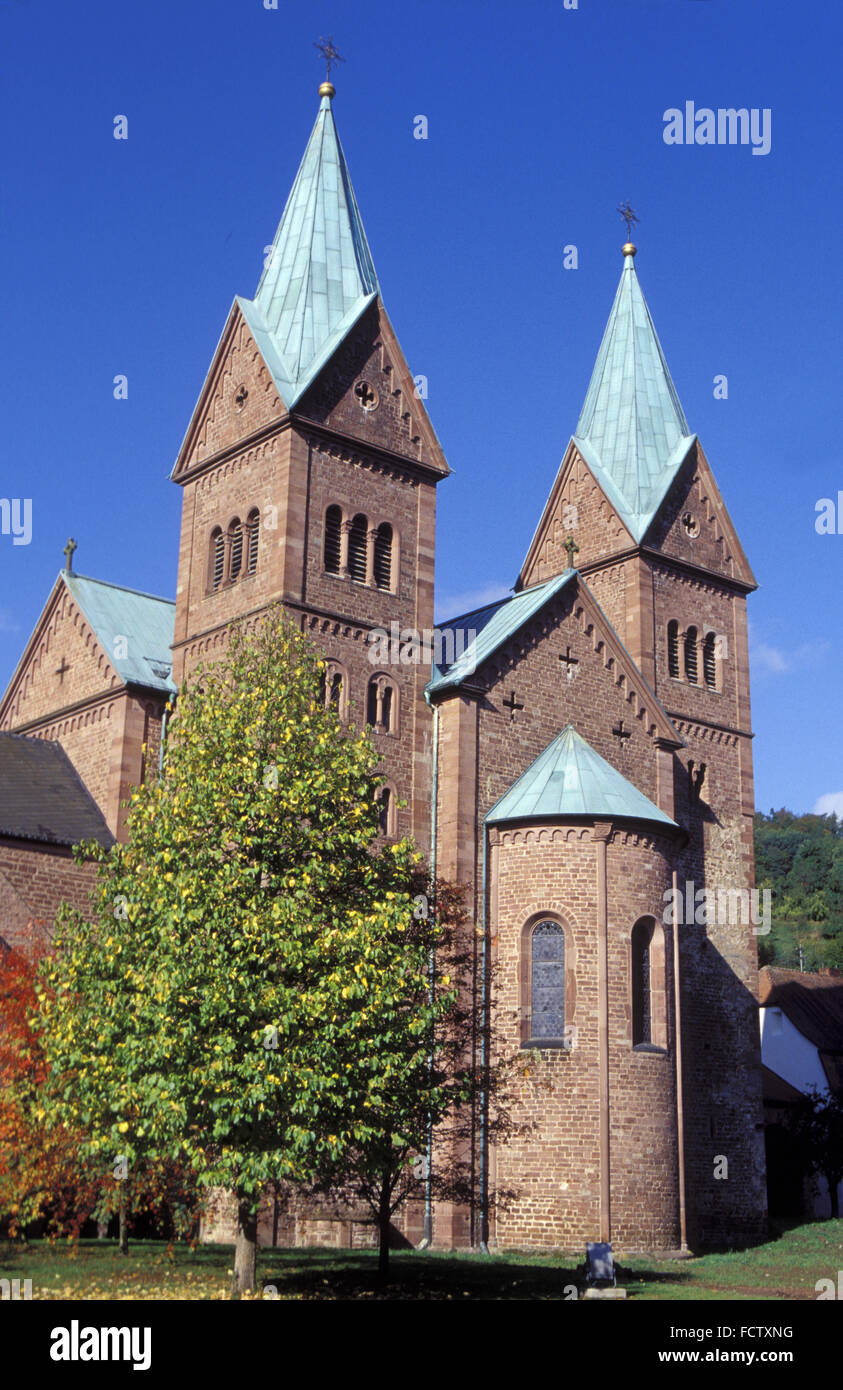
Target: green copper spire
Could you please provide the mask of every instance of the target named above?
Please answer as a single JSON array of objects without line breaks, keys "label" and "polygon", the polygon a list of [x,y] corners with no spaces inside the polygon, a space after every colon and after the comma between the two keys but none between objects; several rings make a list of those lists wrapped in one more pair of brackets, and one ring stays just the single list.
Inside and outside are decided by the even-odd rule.
[{"label": "green copper spire", "polygon": [[624,268],[573,440],[637,543],[643,539],[695,437],[689,429],[634,268],[635,248],[628,242],[624,247]]},{"label": "green copper spire", "polygon": [[320,87],[321,102],[317,118],[253,300],[237,299],[269,366],[285,405],[291,409],[378,292],[378,282],[332,113],[333,86],[327,82]]},{"label": "green copper spire", "polygon": [[557,817],[619,817],[653,822],[675,828],[675,823],[604,759],[569,724],[538,757],[491,809],[485,818],[489,824],[520,820],[538,820]]}]

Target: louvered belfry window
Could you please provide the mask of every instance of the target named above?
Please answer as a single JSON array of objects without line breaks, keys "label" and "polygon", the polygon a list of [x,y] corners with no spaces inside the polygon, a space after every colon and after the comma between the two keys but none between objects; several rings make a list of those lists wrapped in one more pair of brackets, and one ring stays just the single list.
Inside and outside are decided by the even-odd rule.
[{"label": "louvered belfry window", "polygon": [[671,620],[668,624],[668,668],[670,677],[678,679],[680,676],[679,638],[678,625],[677,620]]},{"label": "louvered belfry window", "polygon": [[210,576],[210,586],[213,591],[218,590],[222,582],[224,573],[225,547],[224,537],[221,528],[216,528],[212,533],[211,539]]},{"label": "louvered belfry window", "polygon": [[390,523],[382,523],[378,528],[375,537],[374,564],[374,573],[376,587],[382,590],[390,590],[392,586],[392,562],[393,532]]},{"label": "louvered belfry window", "polygon": [[685,638],[685,674],[689,683],[697,684],[698,678],[697,628],[692,626],[687,631]]},{"label": "louvered belfry window", "polygon": [[328,573],[335,574],[340,573],[342,513],[339,506],[333,505],[327,508],[325,520],[324,557],[324,568]]},{"label": "louvered belfry window", "polygon": [[360,583],[366,583],[367,573],[368,521],[365,515],[357,514],[353,519],[349,535],[349,571],[353,580]]},{"label": "louvered belfry window", "polygon": [[256,572],[258,559],[260,528],[260,511],[256,508],[250,511],[247,520],[247,572],[250,576]]},{"label": "louvered belfry window", "polygon": [[231,548],[229,577],[232,582],[237,579],[241,572],[243,557],[243,528],[239,519],[234,519],[229,527],[230,544]]},{"label": "louvered belfry window", "polygon": [[710,689],[716,689],[717,675],[716,664],[716,635],[713,631],[706,635],[703,647],[703,669],[705,685]]}]

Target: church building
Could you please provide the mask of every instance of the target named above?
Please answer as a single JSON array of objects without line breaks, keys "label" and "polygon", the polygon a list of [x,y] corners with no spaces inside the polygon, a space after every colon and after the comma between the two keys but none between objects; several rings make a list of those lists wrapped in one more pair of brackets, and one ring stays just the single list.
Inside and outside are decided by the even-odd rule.
[{"label": "church building", "polygon": [[[474,1202],[434,1208],[428,1235],[436,1247],[581,1248],[586,1240],[613,1240],[619,1249],[676,1249],[763,1235],[766,1213],[755,925],[746,906],[754,883],[752,753],[745,599],[756,583],[700,443],[686,420],[635,271],[636,246],[624,244],[618,288],[577,422],[509,597],[440,625],[431,659],[386,659],[378,634],[433,631],[436,492],[450,470],[387,313],[333,117],[334,85],[323,82],[315,124],[253,298],[235,296],[171,475],[183,498],[175,603],[74,574],[71,551],[0,706],[0,739],[57,744],[101,817],[101,837],[124,835],[122,802],[159,765],[170,698],[197,664],[223,652],[233,619],[255,620],[279,599],[327,658],[325,694],[346,721],[369,724],[384,770],[382,826],[386,836],[412,835],[437,874],[463,886],[478,934],[477,981],[494,978],[495,1043],[517,1057],[516,1138],[496,1148],[477,1124]],[[22,910],[1,856],[10,836],[19,853],[67,855],[31,839],[37,805],[0,830],[0,937]],[[354,1241],[354,1222],[318,1221],[320,1240]],[[282,1228],[284,1242],[314,1238],[313,1221],[291,1215]],[[424,1233],[410,1214],[404,1228],[415,1241]]]}]

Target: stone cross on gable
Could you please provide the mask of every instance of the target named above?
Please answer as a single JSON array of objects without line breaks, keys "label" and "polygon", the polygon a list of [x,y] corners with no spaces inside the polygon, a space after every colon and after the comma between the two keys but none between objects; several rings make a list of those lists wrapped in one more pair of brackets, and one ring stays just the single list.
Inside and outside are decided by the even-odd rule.
[{"label": "stone cross on gable", "polygon": [[567,552],[568,556],[568,568],[574,568],[574,556],[578,553],[579,547],[574,540],[573,536],[569,536],[563,547]]},{"label": "stone cross on gable", "polygon": [[566,668],[566,679],[570,682],[577,673],[576,669],[579,663],[577,658],[571,654],[570,645],[567,644],[565,653],[559,655],[560,662],[564,663]]},{"label": "stone cross on gable", "polygon": [[72,558],[75,551],[78,547],[74,539],[70,538],[63,550],[66,561],[65,568],[67,572],[72,572]]},{"label": "stone cross on gable", "polygon": [[514,720],[516,711],[524,709],[523,703],[517,702],[514,690],[512,690],[508,699],[504,698],[502,704],[510,710],[510,721]]}]

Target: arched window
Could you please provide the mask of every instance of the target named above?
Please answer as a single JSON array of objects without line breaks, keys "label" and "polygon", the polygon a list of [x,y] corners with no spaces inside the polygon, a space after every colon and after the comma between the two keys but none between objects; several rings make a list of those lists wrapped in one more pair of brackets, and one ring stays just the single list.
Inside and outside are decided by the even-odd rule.
[{"label": "arched window", "polygon": [[703,667],[704,681],[707,688],[716,690],[717,686],[716,635],[714,632],[709,632],[704,639],[703,650]]},{"label": "arched window", "polygon": [[368,522],[365,515],[357,514],[352,521],[349,536],[349,571],[353,580],[360,583],[366,583],[367,571]]},{"label": "arched window", "polygon": [[256,572],[258,560],[260,524],[260,511],[255,507],[249,512],[246,523],[247,531],[247,546],[246,569],[247,574],[251,575]]},{"label": "arched window", "polygon": [[339,506],[333,505],[327,508],[325,519],[324,554],[324,567],[326,572],[333,574],[340,574],[341,546],[342,512]]},{"label": "arched window", "polygon": [[218,590],[223,580],[225,557],[225,541],[221,528],[215,527],[211,534],[209,565],[209,590],[214,591]]},{"label": "arched window", "polygon": [[668,643],[668,669],[670,677],[680,678],[679,638],[678,623],[675,619],[668,623],[667,633]]},{"label": "arched window", "polygon": [[652,932],[652,923],[647,919],[642,919],[635,924],[632,933],[632,1037],[633,1045],[648,1044],[652,1042],[651,1019],[651,970],[650,947]]},{"label": "arched window", "polygon": [[564,930],[558,922],[541,921],[533,927],[530,937],[530,982],[531,1040],[563,1040],[565,1027],[565,949]]},{"label": "arched window", "polygon": [[631,957],[631,989],[632,1045],[667,1049],[667,1015],[665,959],[665,935],[663,926],[652,916],[640,918],[633,926],[630,945]]},{"label": "arched window", "polygon": [[698,634],[696,626],[692,626],[687,629],[684,646],[685,673],[688,683],[698,684],[698,657],[697,646]]},{"label": "arched window", "polygon": [[345,719],[346,713],[347,679],[346,673],[341,664],[328,660],[320,677],[320,696],[324,707],[335,709],[340,719]]},{"label": "arched window", "polygon": [[389,678],[379,674],[372,678],[368,684],[366,715],[367,723],[380,732],[390,733],[396,731],[397,723],[397,693]]},{"label": "arched window", "polygon": [[379,827],[382,834],[389,838],[394,838],[396,834],[396,797],[394,788],[390,785],[385,785],[376,792],[376,798],[379,809]]},{"label": "arched window", "polygon": [[228,532],[230,549],[229,568],[229,578],[232,583],[239,577],[242,568],[243,556],[243,527],[238,517],[230,523]]},{"label": "arched window", "polygon": [[374,573],[376,588],[383,590],[389,590],[393,589],[392,574],[393,530],[389,523],[384,522],[379,526],[375,535],[374,548]]}]

